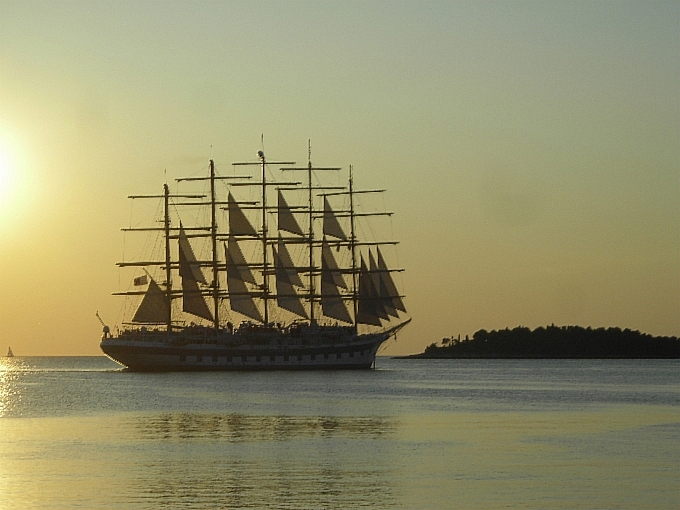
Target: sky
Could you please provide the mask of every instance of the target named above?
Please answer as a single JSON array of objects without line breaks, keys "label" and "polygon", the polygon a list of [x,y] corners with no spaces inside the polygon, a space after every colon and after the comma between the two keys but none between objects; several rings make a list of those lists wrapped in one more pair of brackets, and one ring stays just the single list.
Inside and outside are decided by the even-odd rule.
[{"label": "sky", "polygon": [[388,188],[381,201],[393,214],[387,236],[401,241],[387,262],[406,271],[395,276],[413,320],[381,354],[412,354],[445,337],[516,326],[572,325],[629,328],[656,335],[680,335],[680,4],[676,2],[156,2],[37,2],[0,0],[0,350],[11,345],[16,355],[98,355],[101,330],[95,311],[110,325],[120,320],[122,298],[110,294],[126,287],[116,263],[129,254],[129,238],[119,230],[131,222],[130,194],[160,193],[163,181],[204,172],[212,156],[220,173],[229,174],[233,161],[254,160],[263,135],[267,157],[306,164],[310,138],[314,165],[353,167],[358,188]]}]

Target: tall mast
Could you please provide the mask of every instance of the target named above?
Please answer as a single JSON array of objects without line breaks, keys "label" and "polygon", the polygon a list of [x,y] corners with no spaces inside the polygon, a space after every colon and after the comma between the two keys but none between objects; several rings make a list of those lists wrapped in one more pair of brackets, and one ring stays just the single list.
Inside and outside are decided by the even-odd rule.
[{"label": "tall mast", "polygon": [[262,177],[262,246],[263,256],[263,293],[264,315],[264,325],[268,324],[268,303],[269,297],[268,274],[267,240],[267,228],[266,187],[266,162],[264,153],[261,149],[258,153],[261,161]]},{"label": "tall mast", "polygon": [[219,329],[219,282],[218,269],[217,246],[216,204],[215,181],[215,173],[214,162],[211,158],[210,163],[210,181],[211,203],[211,230],[212,252],[212,261],[213,279],[212,283],[214,310],[214,328],[217,333]]},{"label": "tall mast", "polygon": [[[168,332],[172,332],[172,299],[178,296],[173,296],[172,281],[172,264],[170,243],[172,239],[178,239],[176,232],[181,230],[180,226],[172,227],[170,219],[170,199],[202,199],[207,197],[202,194],[170,194],[169,187],[165,182],[162,194],[148,195],[128,195],[129,199],[163,199],[163,225],[155,227],[137,227],[123,228],[122,231],[155,231],[164,233],[165,254],[162,260],[150,261],[130,261],[116,263],[120,267],[135,267],[158,266],[165,269],[165,275],[166,283],[165,294],[167,305],[165,316],[166,328]],[[174,202],[175,206],[194,206],[201,205],[201,202]],[[210,229],[202,227],[188,227],[186,231],[205,231]],[[114,295],[139,295],[140,291],[129,291],[120,293]],[[191,180],[208,179],[202,178],[177,179],[178,181],[185,180]],[[206,238],[210,234],[205,234]]]},{"label": "tall mast", "polygon": [[169,188],[167,182],[164,185],[164,219],[165,241],[165,258],[166,280],[167,316],[167,328],[168,334],[172,329],[172,302],[171,293],[172,289],[171,274],[170,240],[169,198]]},{"label": "tall mast", "polygon": [[309,292],[310,314],[310,324],[315,323],[314,308],[314,294],[315,290],[314,281],[314,273],[312,269],[314,266],[313,247],[314,243],[313,216],[312,170],[311,153],[311,140],[308,140],[308,195],[309,217],[308,249],[309,259],[309,266],[310,270],[309,275]]},{"label": "tall mast", "polygon": [[390,216],[393,212],[375,212],[359,213],[355,212],[354,196],[360,194],[365,194],[380,193],[385,191],[384,189],[376,190],[355,190],[353,183],[353,166],[349,165],[349,186],[348,191],[323,194],[327,197],[330,196],[349,195],[350,203],[349,210],[341,211],[335,211],[336,217],[350,217],[350,235],[348,244],[351,252],[352,266],[352,292],[351,296],[353,304],[354,318],[354,325],[355,333],[358,329],[359,295],[360,291],[358,283],[359,273],[357,262],[357,246],[365,245],[398,244],[394,241],[362,242],[357,242],[355,221],[357,217],[372,216]]},{"label": "tall mast", "polygon": [[307,183],[309,216],[308,243],[309,271],[309,289],[308,297],[310,309],[310,324],[315,321],[314,303],[315,299],[314,248],[314,233],[313,222],[314,218],[313,195],[313,190],[327,190],[346,189],[341,186],[312,186],[312,171],[339,171],[342,167],[313,167],[311,160],[311,140],[308,140],[308,164],[306,167],[292,168],[281,168],[282,171],[290,171],[295,170],[297,171],[306,170],[308,178]]},{"label": "tall mast", "polygon": [[[216,180],[249,179],[252,177],[248,175],[216,176],[214,160],[210,159],[209,164],[210,171],[208,176],[176,178],[176,182],[191,181],[210,181],[211,224],[209,228],[200,227],[193,230],[209,230],[211,234],[205,234],[211,238],[212,263],[213,279],[211,285],[214,307],[214,327],[217,333],[219,329],[219,306],[220,302],[219,269],[219,259],[217,251],[218,230],[216,214],[218,205],[226,203],[217,201],[215,185]],[[204,195],[172,195],[182,198],[204,198]],[[204,205],[201,203],[187,202],[174,204],[184,206],[197,206]],[[202,235],[193,237],[204,237]]]},{"label": "tall mast", "polygon": [[[267,250],[268,239],[267,220],[267,207],[266,203],[267,189],[268,184],[266,180],[266,163],[267,163],[263,149],[258,151],[259,162],[241,162],[231,163],[235,166],[250,165],[261,165],[262,181],[259,183],[252,183],[251,185],[261,185],[262,189],[262,202],[261,206],[262,214],[262,242],[263,264],[263,272],[262,297],[264,304],[264,322],[266,325],[269,321],[268,310],[268,301],[271,300],[268,281],[268,270],[269,264]],[[295,162],[270,162],[270,164],[295,164]],[[249,185],[248,183],[236,183],[233,185]],[[291,184],[300,184],[298,183],[288,183]]]},{"label": "tall mast", "polygon": [[353,167],[350,163],[349,168],[349,188],[350,210],[350,246],[352,266],[352,296],[354,319],[354,324],[355,334],[358,330],[358,324],[356,319],[358,312],[357,274],[356,255],[356,246],[355,225],[354,208],[353,197],[354,199],[353,188]]}]

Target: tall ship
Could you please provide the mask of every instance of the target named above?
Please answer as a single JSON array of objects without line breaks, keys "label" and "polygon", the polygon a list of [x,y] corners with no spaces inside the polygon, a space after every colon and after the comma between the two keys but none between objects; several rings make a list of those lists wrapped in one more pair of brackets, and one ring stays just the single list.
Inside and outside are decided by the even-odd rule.
[{"label": "tall ship", "polygon": [[[390,240],[360,240],[357,234],[358,222],[370,221],[371,216],[389,216],[393,213],[357,211],[357,198],[386,190],[356,190],[350,164],[347,185],[322,185],[319,176],[343,171],[338,167],[313,167],[310,148],[307,166],[296,167],[294,162],[269,162],[261,149],[257,161],[234,163],[231,175],[217,175],[213,159],[209,160],[209,174],[176,179],[178,185],[202,180],[204,193],[172,192],[166,182],[160,195],[131,195],[132,200],[153,199],[160,202],[157,220],[160,225],[121,229],[156,235],[156,259],[118,262],[118,266],[137,270],[127,291],[114,293],[135,301],[134,315],[112,331],[96,313],[104,329],[100,346],[105,355],[134,371],[260,370],[275,369],[366,369],[373,366],[379,347],[411,321],[392,275],[401,269],[389,269],[380,247],[398,244]],[[306,175],[306,182],[273,179],[272,167],[278,167],[280,175]],[[235,174],[236,169],[253,165],[259,176]],[[204,218],[204,224],[185,226],[182,218]],[[217,185],[227,198],[218,198]]]}]

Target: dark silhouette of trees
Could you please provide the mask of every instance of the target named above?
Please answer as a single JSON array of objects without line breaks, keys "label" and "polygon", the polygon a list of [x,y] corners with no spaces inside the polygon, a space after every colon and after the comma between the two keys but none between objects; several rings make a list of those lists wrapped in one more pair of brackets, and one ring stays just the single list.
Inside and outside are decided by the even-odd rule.
[{"label": "dark silhouette of trees", "polygon": [[423,353],[411,356],[421,358],[680,358],[680,339],[676,337],[657,337],[628,329],[612,328],[585,328],[578,326],[565,326],[559,327],[554,325],[539,327],[533,330],[526,327],[487,331],[482,329],[474,333],[473,337],[461,341],[453,337],[443,338],[440,346],[435,343],[430,344]]}]

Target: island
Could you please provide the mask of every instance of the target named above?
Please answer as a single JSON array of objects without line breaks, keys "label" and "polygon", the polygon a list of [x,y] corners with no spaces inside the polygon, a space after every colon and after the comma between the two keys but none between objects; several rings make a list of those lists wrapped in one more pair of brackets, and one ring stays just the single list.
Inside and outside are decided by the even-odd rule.
[{"label": "island", "polygon": [[654,336],[634,330],[616,328],[586,328],[578,326],[550,326],[532,329],[525,327],[488,331],[481,329],[470,338],[463,339],[451,337],[445,338],[428,346],[423,353],[398,357],[402,359],[431,359],[454,358],[502,359],[522,359],[526,358],[549,359],[680,359],[680,338],[669,336]]}]

